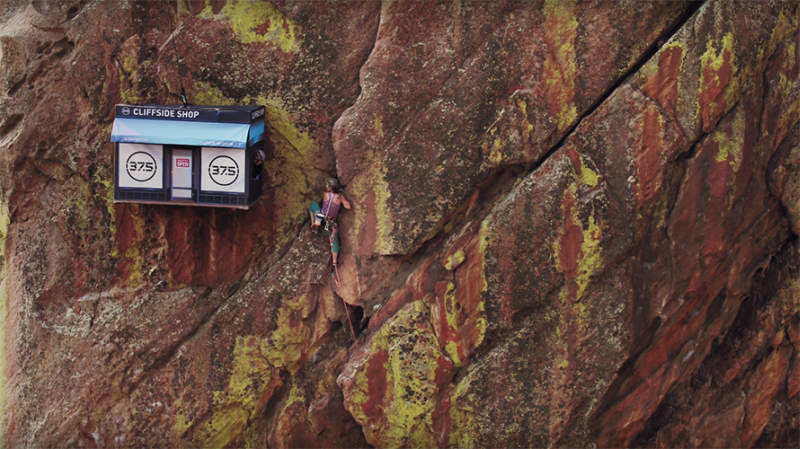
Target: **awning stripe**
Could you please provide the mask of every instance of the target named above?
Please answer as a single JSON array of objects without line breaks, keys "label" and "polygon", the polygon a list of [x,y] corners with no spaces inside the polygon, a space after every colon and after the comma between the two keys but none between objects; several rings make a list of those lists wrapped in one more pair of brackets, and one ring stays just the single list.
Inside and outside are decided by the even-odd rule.
[{"label": "awning stripe", "polygon": [[176,121],[115,118],[113,125],[111,137],[111,142],[136,143],[221,147],[228,148],[246,148],[250,124]]}]

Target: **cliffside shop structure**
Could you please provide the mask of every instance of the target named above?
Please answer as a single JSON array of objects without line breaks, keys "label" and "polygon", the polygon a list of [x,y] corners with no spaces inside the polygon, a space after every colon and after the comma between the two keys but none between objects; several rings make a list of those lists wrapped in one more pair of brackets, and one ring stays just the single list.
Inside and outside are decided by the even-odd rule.
[{"label": "cliffside shop structure", "polygon": [[114,202],[123,202],[206,206],[248,209],[261,194],[260,166],[256,169],[253,162],[256,150],[263,148],[265,123],[263,106],[177,106],[116,104],[111,140],[114,144],[115,167],[114,178]]}]

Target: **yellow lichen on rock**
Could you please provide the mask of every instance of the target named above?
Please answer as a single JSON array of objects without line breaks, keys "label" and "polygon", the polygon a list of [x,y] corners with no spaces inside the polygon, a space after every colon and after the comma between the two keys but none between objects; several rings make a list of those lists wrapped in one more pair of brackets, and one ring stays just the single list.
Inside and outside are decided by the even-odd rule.
[{"label": "yellow lichen on rock", "polygon": [[445,351],[456,367],[461,367],[462,361],[459,352],[458,342],[446,338],[456,333],[459,327],[459,323],[456,306],[457,300],[455,293],[455,284],[449,281],[443,296],[443,304],[438,313],[443,314],[446,322],[447,329],[444,336],[439,335],[439,338],[445,337],[446,341],[443,341]]},{"label": "yellow lichen on rock", "polygon": [[494,219],[493,213],[486,217],[481,223],[478,235],[478,253],[481,258],[481,271],[480,269],[482,287],[481,292],[485,294],[488,290],[488,280],[486,275],[487,271],[486,261],[487,259],[486,255],[491,243],[491,237],[492,233],[490,229],[490,225]]},{"label": "yellow lichen on rock", "polygon": [[589,187],[593,187],[598,185],[600,179],[600,175],[595,171],[589,167],[584,159],[581,159],[581,168],[579,173],[576,173],[577,178],[584,184]]},{"label": "yellow lichen on rock", "polygon": [[523,142],[527,142],[530,141],[531,135],[534,129],[534,125],[529,121],[528,116],[527,107],[527,103],[524,98],[518,97],[516,100],[516,104],[520,111],[522,119],[522,124]]},{"label": "yellow lichen on rock", "polygon": [[[562,215],[566,220],[561,236],[553,241],[553,252],[556,256],[556,266],[566,277],[564,286],[561,292],[562,297],[569,296],[574,300],[582,298],[592,277],[602,266],[602,231],[596,221],[594,214],[594,205],[591,205],[591,213],[583,220],[577,204],[578,200],[579,183],[591,187],[597,186],[599,179],[599,175],[588,167],[583,159],[580,171],[575,174],[575,180],[571,182],[564,194],[562,202]],[[576,254],[562,254],[562,239],[566,242],[576,238],[580,238],[580,245]],[[581,235],[574,234],[573,229],[580,229]]]},{"label": "yellow lichen on rock", "polygon": [[474,387],[470,382],[472,376],[470,371],[456,386],[450,396],[450,408],[448,412],[448,416],[451,430],[445,442],[450,447],[455,447],[467,449],[478,447],[476,443],[479,430],[480,427],[475,418],[479,413],[475,406],[476,402],[475,394],[472,392]]},{"label": "yellow lichen on rock", "polygon": [[[417,338],[406,339],[404,330],[398,329],[393,338],[384,342],[389,351],[388,369],[387,377],[391,379],[388,394],[393,400],[384,402],[388,426],[385,436],[389,442],[404,446],[430,447],[435,445],[431,414],[435,405],[434,396],[437,388],[435,383],[438,353],[435,349],[432,332],[414,327]],[[428,314],[421,301],[416,301],[407,313],[414,315]],[[410,353],[405,350],[403,343],[413,345]]]},{"label": "yellow lichen on rock", "polygon": [[279,310],[275,329],[266,337],[251,335],[236,337],[233,353],[231,372],[226,388],[219,391],[214,391],[210,417],[199,423],[192,423],[183,412],[177,414],[173,431],[179,438],[189,429],[192,434],[186,439],[204,447],[224,447],[241,438],[248,424],[258,411],[264,407],[276,388],[283,382],[277,375],[277,370],[285,370],[294,375],[300,367],[299,361],[304,357],[303,348],[310,337],[311,331],[302,321],[303,317],[309,315],[308,304],[303,295],[292,300],[284,300]]},{"label": "yellow lichen on rock", "polygon": [[272,193],[273,208],[281,213],[276,213],[278,232],[275,233],[275,246],[280,247],[287,243],[292,236],[288,231],[297,223],[298,218],[305,219],[305,211],[308,206],[307,199],[314,186],[322,183],[324,175],[320,170],[313,169],[315,160],[318,156],[319,145],[313,138],[299,129],[292,114],[279,98],[259,96],[251,100],[253,104],[265,105],[266,125],[268,130],[266,134],[273,149],[272,159],[274,163],[267,167],[270,173],[269,179],[274,187]]},{"label": "yellow lichen on rock", "polygon": [[[297,41],[298,27],[297,23],[282,14],[271,2],[262,0],[235,0],[227,2],[218,13],[229,22],[239,41],[245,44],[271,42],[278,46],[281,51],[295,53],[299,51],[299,45]],[[214,18],[212,7],[208,3],[199,16],[205,18]]]},{"label": "yellow lichen on rock", "polygon": [[714,156],[714,160],[718,163],[726,164],[730,167],[732,174],[728,176],[727,183],[728,189],[728,202],[729,208],[733,203],[737,193],[734,185],[736,180],[736,175],[739,171],[742,161],[742,157],[744,150],[745,126],[745,109],[741,107],[737,107],[732,115],[732,123],[730,129],[715,130],[711,137],[717,145],[717,152]]},{"label": "yellow lichen on rock", "polygon": [[[462,366],[466,360],[483,341],[488,324],[485,312],[485,300],[481,298],[458,298],[456,282],[448,282],[441,296],[437,295],[431,306],[431,313],[434,331],[445,353],[457,368]],[[443,267],[449,271],[454,271],[463,265],[466,259],[464,249],[460,249],[446,257]],[[475,270],[475,265],[469,263],[461,269]]]},{"label": "yellow lichen on rock", "polygon": [[495,137],[492,143],[489,155],[489,161],[494,165],[500,165],[504,158],[503,150],[504,148],[502,139],[499,137]]},{"label": "yellow lichen on rock", "polygon": [[363,198],[371,198],[374,202],[371,209],[372,215],[366,209],[367,205],[361,205],[355,210],[354,229],[369,235],[372,230],[367,228],[371,225],[370,219],[374,219],[374,231],[375,239],[371,248],[363,249],[382,255],[392,255],[396,252],[392,237],[394,230],[394,223],[390,207],[391,193],[391,186],[386,180],[386,168],[375,150],[370,148],[364,153],[362,175],[357,178],[348,186],[348,190],[356,197]]},{"label": "yellow lichen on rock", "polygon": [[386,179],[386,167],[381,165],[375,167],[373,178],[377,183],[372,187],[375,194],[375,206],[377,222],[377,236],[375,249],[377,253],[382,254],[390,255],[395,253],[394,246],[391,236],[394,230],[394,223],[390,209],[390,198],[391,200],[390,186]]},{"label": "yellow lichen on rock", "polygon": [[120,101],[123,103],[132,104],[141,103],[142,99],[138,85],[141,81],[141,74],[139,70],[138,54],[140,47],[140,40],[138,36],[134,36],[124,42],[120,49],[120,52],[117,58],[119,64],[117,68],[120,84]]},{"label": "yellow lichen on rock", "polygon": [[[268,343],[264,338],[253,336],[238,336],[235,343],[231,373],[226,390],[213,392],[212,415],[197,426],[190,440],[205,447],[214,448],[222,448],[234,442],[242,433],[246,427],[249,419],[263,406],[269,396],[269,391],[275,387],[273,366],[269,362],[265,354]],[[185,415],[178,414],[172,431],[180,437],[191,425]]]},{"label": "yellow lichen on rock", "polygon": [[797,32],[798,28],[798,18],[797,14],[786,15],[783,11],[780,11],[767,43],[763,48],[759,49],[759,55],[761,58],[771,55],[779,45],[789,42],[791,36]]},{"label": "yellow lichen on rock", "polygon": [[452,271],[463,263],[465,259],[465,255],[463,249],[459,249],[459,250],[452,254],[448,256],[443,266],[447,271]]},{"label": "yellow lichen on rock", "polygon": [[548,39],[554,57],[547,57],[544,62],[544,71],[548,92],[553,93],[549,99],[551,108],[557,113],[558,129],[565,130],[577,119],[577,108],[574,102],[575,84],[577,75],[575,41],[577,34],[578,23],[575,11],[575,1],[546,0],[543,11],[545,19],[545,24],[543,29],[548,31]]},{"label": "yellow lichen on rock", "polygon": [[595,220],[595,216],[589,215],[587,226],[583,231],[583,240],[581,244],[581,257],[579,258],[577,275],[575,281],[578,286],[577,297],[581,298],[585,292],[591,276],[601,268],[602,263],[601,231]]},{"label": "yellow lichen on rock", "polygon": [[[790,92],[794,92],[794,81],[790,79],[792,70],[797,70],[796,65],[800,64],[800,61],[796,60],[797,48],[797,44],[793,41],[789,41],[784,45],[782,53],[777,56],[777,59],[784,61],[789,66],[777,73],[775,91],[784,98],[781,99],[786,103],[784,112],[777,117],[778,120],[777,129],[790,129],[792,124],[796,123],[800,115],[800,99],[795,95]],[[766,133],[768,131],[762,128],[762,132]]]},{"label": "yellow lichen on rock", "polygon": [[[732,66],[735,59],[733,44],[734,37],[732,32],[728,32],[723,37],[720,42],[715,44],[713,40],[709,39],[706,43],[706,50],[700,57],[702,66],[709,68],[715,72],[720,70],[725,62],[725,52],[729,52],[729,61]],[[708,79],[704,82],[700,84],[708,84]],[[701,79],[705,76],[701,71]]]},{"label": "yellow lichen on rock", "polygon": [[[104,202],[109,219],[110,220],[106,221],[109,231],[109,235],[116,236],[117,232],[115,221],[116,210],[114,206],[114,185],[112,177],[103,177],[99,171],[95,174],[94,181],[103,187],[105,191],[102,195],[102,199]],[[119,255],[118,245],[114,244],[110,255],[112,259],[117,259]]]},{"label": "yellow lichen on rock", "polygon": [[711,39],[706,42],[706,50],[700,57],[701,66],[700,75],[700,90],[701,100],[698,104],[697,117],[704,117],[704,129],[713,126],[712,122],[733,105],[740,94],[739,84],[740,80],[737,73],[734,37],[732,32],[727,32],[718,43]]},{"label": "yellow lichen on rock", "polygon": [[376,115],[373,121],[373,127],[375,131],[380,138],[384,138],[383,124],[381,118],[381,117]]},{"label": "yellow lichen on rock", "polygon": [[172,427],[173,434],[180,438],[190,429],[192,423],[190,419],[185,415],[181,413],[177,413],[175,416],[175,421]]},{"label": "yellow lichen on rock", "polygon": [[195,80],[187,93],[194,103],[202,105],[212,105],[216,106],[233,105],[235,101],[225,96],[219,88],[209,83],[199,80]]},{"label": "yellow lichen on rock", "polygon": [[[267,343],[263,348],[263,354],[267,361],[274,367],[286,369],[292,374],[296,373],[299,368],[299,362],[303,356],[303,349],[311,335],[310,329],[301,323],[298,313],[285,305],[280,308],[278,316],[278,326],[270,335]],[[299,324],[293,326],[292,321]]]},{"label": "yellow lichen on rock", "polygon": [[436,405],[435,397],[439,389],[437,379],[443,363],[452,367],[442,353],[431,327],[429,311],[423,301],[415,301],[398,311],[391,321],[384,324],[370,340],[368,351],[371,356],[358,366],[352,378],[354,382],[347,405],[348,409],[357,421],[362,424],[369,443],[383,447],[436,447],[436,437],[433,427],[433,412]]},{"label": "yellow lichen on rock", "polygon": [[134,231],[134,238],[130,245],[126,250],[123,257],[128,260],[129,268],[128,276],[125,283],[130,286],[135,286],[141,283],[143,278],[143,258],[140,247],[145,235],[145,228],[144,218],[140,215],[141,209],[138,205],[132,205],[131,208],[130,218],[132,222]]}]

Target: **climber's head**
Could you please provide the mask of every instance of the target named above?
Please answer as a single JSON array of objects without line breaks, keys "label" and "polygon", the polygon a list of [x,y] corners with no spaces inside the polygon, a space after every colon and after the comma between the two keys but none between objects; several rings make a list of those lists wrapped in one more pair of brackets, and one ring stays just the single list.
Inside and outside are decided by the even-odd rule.
[{"label": "climber's head", "polygon": [[327,179],[326,184],[326,189],[327,191],[336,192],[339,188],[339,183],[337,179],[332,177]]}]

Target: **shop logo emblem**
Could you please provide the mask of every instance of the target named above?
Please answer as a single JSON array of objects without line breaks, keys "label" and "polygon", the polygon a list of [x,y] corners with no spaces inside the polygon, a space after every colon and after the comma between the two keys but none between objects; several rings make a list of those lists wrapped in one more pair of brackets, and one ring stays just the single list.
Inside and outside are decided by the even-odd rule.
[{"label": "shop logo emblem", "polygon": [[239,171],[239,167],[235,160],[228,156],[221,155],[215,158],[210,162],[208,172],[212,181],[221,186],[227,186],[233,184],[238,179]]},{"label": "shop logo emblem", "polygon": [[121,110],[122,114],[127,116],[128,115],[130,114],[130,108],[128,107],[123,107]]},{"label": "shop logo emblem", "polygon": [[155,176],[157,165],[157,163],[154,157],[148,153],[141,151],[132,153],[127,159],[125,167],[128,175],[133,179],[140,182],[144,182],[148,181]]}]

